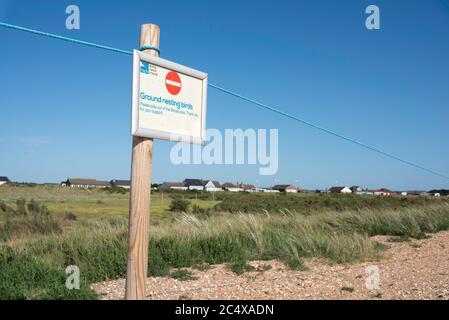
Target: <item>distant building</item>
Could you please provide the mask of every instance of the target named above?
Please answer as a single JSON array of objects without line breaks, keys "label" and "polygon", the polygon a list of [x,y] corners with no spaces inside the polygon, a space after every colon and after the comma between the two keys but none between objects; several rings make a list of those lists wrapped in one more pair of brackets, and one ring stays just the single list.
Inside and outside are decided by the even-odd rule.
[{"label": "distant building", "polygon": [[233,192],[239,192],[244,190],[233,183],[227,182],[222,185],[222,189],[226,191]]},{"label": "distant building", "polygon": [[362,187],[358,186],[353,186],[350,188],[352,193],[355,194],[363,194],[363,190]]},{"label": "distant building", "polygon": [[436,192],[431,192],[430,194],[435,197],[439,197],[442,195],[440,193]]},{"label": "distant building", "polygon": [[296,193],[297,191],[297,187],[293,185],[283,184],[285,185],[275,185],[271,188],[274,190],[278,190],[280,192],[292,193]]},{"label": "distant building", "polygon": [[241,183],[237,186],[240,188],[244,191],[247,192],[256,192],[260,191],[253,185],[251,184],[247,184]]},{"label": "distant building", "polygon": [[372,190],[374,195],[381,196],[391,196],[396,195],[396,192],[390,190],[385,188],[383,188],[376,190]]},{"label": "distant building", "polygon": [[64,186],[74,188],[82,188],[86,189],[93,188],[104,188],[109,187],[112,185],[107,181],[101,181],[94,179],[71,178],[69,178],[63,183],[61,183],[61,186]]},{"label": "distant building", "polygon": [[275,189],[269,188],[262,188],[262,191],[266,193],[279,193],[280,191]]},{"label": "distant building", "polygon": [[3,185],[10,182],[11,181],[7,178],[9,177],[4,176],[0,176],[0,185]]},{"label": "distant building", "polygon": [[407,191],[407,195],[414,196],[430,196],[430,194],[428,192],[424,191],[419,191],[415,190],[413,191]]},{"label": "distant building", "polygon": [[203,180],[199,179],[186,179],[183,181],[183,185],[189,190],[204,190],[204,185]]},{"label": "distant building", "polygon": [[351,189],[347,187],[343,186],[334,186],[336,187],[332,187],[327,191],[330,193],[339,193],[348,194],[352,193]]},{"label": "distant building", "polygon": [[118,188],[130,189],[131,185],[131,184],[130,180],[115,180],[115,179],[110,181],[110,185],[113,187]]},{"label": "distant building", "polygon": [[187,190],[187,187],[181,182],[165,182],[159,186],[159,189],[164,190],[162,189],[180,190]]},{"label": "distant building", "polygon": [[203,180],[203,186],[205,191],[212,192],[218,192],[223,191],[223,190],[219,182],[214,180]]}]

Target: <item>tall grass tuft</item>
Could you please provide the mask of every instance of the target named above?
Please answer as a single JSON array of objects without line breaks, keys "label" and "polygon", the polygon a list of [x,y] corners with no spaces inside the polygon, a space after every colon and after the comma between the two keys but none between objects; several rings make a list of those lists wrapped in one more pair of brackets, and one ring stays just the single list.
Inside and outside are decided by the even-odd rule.
[{"label": "tall grass tuft", "polygon": [[46,206],[40,204],[34,200],[29,201],[28,203],[23,199],[17,200],[15,209],[7,205],[4,202],[0,202],[0,215],[4,215],[5,220],[4,223],[0,224],[0,241],[5,241],[17,238],[21,238],[37,234],[45,234],[60,233],[62,229],[60,222],[53,217],[49,212]]}]

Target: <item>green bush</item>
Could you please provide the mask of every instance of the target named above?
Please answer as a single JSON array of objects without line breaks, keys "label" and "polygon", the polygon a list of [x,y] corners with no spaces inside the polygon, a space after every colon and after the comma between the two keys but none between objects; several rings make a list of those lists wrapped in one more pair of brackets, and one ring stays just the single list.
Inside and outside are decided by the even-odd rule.
[{"label": "green bush", "polygon": [[242,260],[243,261],[238,261],[231,263],[230,262],[227,266],[228,269],[237,274],[240,275],[246,272],[257,270],[253,266]]},{"label": "green bush", "polygon": [[171,211],[184,212],[188,212],[190,207],[190,201],[182,199],[173,199],[171,202],[169,209]]}]

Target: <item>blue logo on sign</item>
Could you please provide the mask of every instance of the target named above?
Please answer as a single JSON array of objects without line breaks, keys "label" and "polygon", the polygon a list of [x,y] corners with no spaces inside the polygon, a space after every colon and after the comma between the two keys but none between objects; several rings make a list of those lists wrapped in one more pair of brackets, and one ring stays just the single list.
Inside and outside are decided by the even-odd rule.
[{"label": "blue logo on sign", "polygon": [[150,66],[148,62],[142,61],[140,63],[140,72],[142,73],[149,74]]}]

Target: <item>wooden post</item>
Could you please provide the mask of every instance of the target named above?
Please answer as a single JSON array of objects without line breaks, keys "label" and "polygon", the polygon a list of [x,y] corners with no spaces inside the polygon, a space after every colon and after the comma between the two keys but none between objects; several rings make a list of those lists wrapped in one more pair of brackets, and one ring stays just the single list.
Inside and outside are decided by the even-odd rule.
[{"label": "wooden post", "polygon": [[[131,185],[129,211],[128,257],[126,283],[125,299],[130,300],[140,300],[145,299],[146,280],[147,278],[149,229],[150,207],[151,179],[153,151],[153,139],[149,138],[133,137],[132,150]],[[159,47],[160,37],[160,27],[154,24],[145,24],[141,26],[140,37],[140,47],[146,46]],[[158,56],[158,51],[150,49],[143,52],[153,55]]]}]

